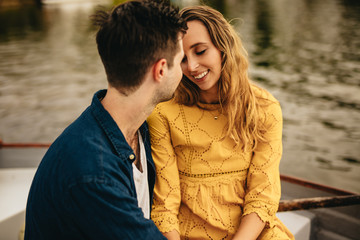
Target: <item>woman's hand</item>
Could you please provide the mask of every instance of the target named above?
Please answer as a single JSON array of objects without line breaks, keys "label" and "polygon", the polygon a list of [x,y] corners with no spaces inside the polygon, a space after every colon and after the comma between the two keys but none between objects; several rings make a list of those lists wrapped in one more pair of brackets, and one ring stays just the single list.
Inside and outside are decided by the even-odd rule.
[{"label": "woman's hand", "polygon": [[163,233],[164,236],[169,240],[180,240],[180,235],[178,231],[174,230],[171,231],[166,233]]},{"label": "woman's hand", "polygon": [[256,240],[257,238],[260,234],[265,226],[265,224],[259,217],[256,213],[250,213],[242,218],[240,224],[239,228],[235,235],[234,236],[233,240]]}]

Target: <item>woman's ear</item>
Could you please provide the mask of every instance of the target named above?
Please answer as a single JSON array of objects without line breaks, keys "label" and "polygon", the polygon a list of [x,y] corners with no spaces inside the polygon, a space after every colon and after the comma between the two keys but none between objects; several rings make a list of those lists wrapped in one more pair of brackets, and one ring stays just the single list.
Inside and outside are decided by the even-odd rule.
[{"label": "woman's ear", "polygon": [[166,76],[168,68],[167,67],[167,60],[163,58],[159,60],[153,65],[153,76],[154,80],[159,82]]}]

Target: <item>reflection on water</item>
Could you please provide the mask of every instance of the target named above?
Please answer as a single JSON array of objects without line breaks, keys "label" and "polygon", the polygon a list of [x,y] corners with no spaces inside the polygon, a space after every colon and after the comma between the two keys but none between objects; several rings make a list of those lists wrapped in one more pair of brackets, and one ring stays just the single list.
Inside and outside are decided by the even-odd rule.
[{"label": "reflection on water", "polygon": [[[284,155],[281,166],[281,173],[300,177],[354,191],[360,192],[360,126],[360,37],[360,2],[347,0],[342,1],[330,0],[295,0],[291,1],[279,0],[268,1],[258,0],[212,0],[211,5],[224,13],[228,19],[232,19],[248,51],[251,64],[250,75],[255,82],[265,87],[277,97],[282,104],[284,119]],[[106,88],[105,74],[96,50],[93,30],[90,25],[88,16],[93,12],[94,4],[83,3],[79,5],[66,5],[46,6],[41,9],[34,7],[8,10],[0,8],[0,138],[7,142],[51,142],[89,104],[93,94],[97,89]],[[188,0],[176,1],[181,7],[200,2]]]},{"label": "reflection on water", "polygon": [[251,75],[254,81],[270,90],[280,101],[282,105],[284,118],[284,156],[281,165],[282,173],[306,178],[359,192],[358,182],[360,178],[360,119],[360,30],[356,27],[360,21],[360,4],[355,1],[304,1],[300,0],[288,2],[278,0],[274,1],[242,1],[240,13],[235,11],[232,17],[241,16],[244,21],[239,30],[249,51],[251,65]]},{"label": "reflection on water", "polygon": [[[42,9],[29,8],[1,12],[2,20],[0,25],[5,25],[6,32],[1,34],[0,51],[1,55],[0,66],[0,97],[1,105],[0,109],[1,123],[0,137],[8,142],[51,141],[88,105],[92,95],[97,89],[106,87],[106,82],[102,66],[97,54],[96,45],[94,41],[94,34],[89,24],[89,15],[95,5],[84,4],[78,5],[69,4],[63,5],[47,6]],[[23,17],[17,20],[17,16]]]}]

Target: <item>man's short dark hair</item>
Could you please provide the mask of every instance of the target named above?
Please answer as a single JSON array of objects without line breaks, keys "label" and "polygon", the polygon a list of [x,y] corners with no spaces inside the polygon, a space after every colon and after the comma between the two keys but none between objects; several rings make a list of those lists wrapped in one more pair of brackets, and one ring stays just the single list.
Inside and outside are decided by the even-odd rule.
[{"label": "man's short dark hair", "polygon": [[179,48],[179,33],[187,31],[186,24],[178,14],[178,8],[173,7],[168,0],[132,0],[116,6],[109,12],[100,9],[93,17],[94,24],[100,27],[97,33],[96,40],[98,46],[98,50],[105,68],[108,80],[111,86],[118,88],[136,89],[141,83],[149,67],[157,61],[163,58],[167,60],[169,67],[172,67],[173,60]]}]

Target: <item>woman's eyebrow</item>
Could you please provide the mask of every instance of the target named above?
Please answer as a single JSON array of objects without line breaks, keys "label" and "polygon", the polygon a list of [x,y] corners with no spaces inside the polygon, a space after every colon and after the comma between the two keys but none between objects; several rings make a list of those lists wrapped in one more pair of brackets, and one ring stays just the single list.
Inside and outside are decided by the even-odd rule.
[{"label": "woman's eyebrow", "polygon": [[200,43],[196,43],[190,46],[190,50],[191,49],[199,45],[206,44],[205,42],[198,42]]}]

